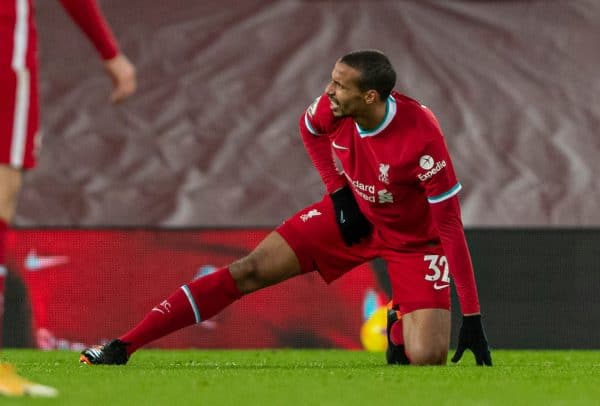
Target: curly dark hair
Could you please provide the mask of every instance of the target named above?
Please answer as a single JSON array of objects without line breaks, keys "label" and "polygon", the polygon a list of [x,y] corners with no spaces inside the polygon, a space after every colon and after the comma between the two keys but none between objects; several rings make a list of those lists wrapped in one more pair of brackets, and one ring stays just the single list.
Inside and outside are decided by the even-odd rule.
[{"label": "curly dark hair", "polygon": [[396,79],[396,73],[387,56],[382,52],[378,50],[360,50],[347,53],[339,61],[359,71],[361,74],[358,84],[360,91],[375,90],[379,93],[381,100],[387,99],[395,85]]}]

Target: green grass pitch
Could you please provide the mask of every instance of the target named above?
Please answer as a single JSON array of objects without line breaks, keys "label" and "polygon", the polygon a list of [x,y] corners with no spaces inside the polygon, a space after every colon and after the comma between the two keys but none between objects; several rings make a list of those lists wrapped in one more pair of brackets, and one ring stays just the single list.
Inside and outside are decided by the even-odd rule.
[{"label": "green grass pitch", "polygon": [[493,351],[494,368],[475,367],[472,354],[466,354],[460,364],[443,367],[406,367],[385,365],[383,354],[357,351],[326,350],[188,351],[141,350],[134,355],[127,366],[88,366],[78,364],[78,354],[64,351],[46,352],[31,350],[3,350],[0,354],[0,362],[13,363],[20,375],[35,382],[56,387],[60,392],[58,398],[0,398],[0,404],[33,405],[232,405],[239,406],[262,405],[514,405],[600,405],[600,351]]}]

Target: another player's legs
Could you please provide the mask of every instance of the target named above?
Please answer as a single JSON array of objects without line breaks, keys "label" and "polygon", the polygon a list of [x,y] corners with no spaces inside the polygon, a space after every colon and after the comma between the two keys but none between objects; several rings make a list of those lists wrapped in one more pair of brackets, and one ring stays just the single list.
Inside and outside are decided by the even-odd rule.
[{"label": "another player's legs", "polygon": [[233,263],[229,266],[184,285],[154,307],[138,325],[120,337],[101,347],[89,348],[81,352],[80,361],[89,364],[124,364],[132,353],[139,348],[157,339],[187,326],[207,320],[244,295],[288,279],[301,273],[301,269],[297,257],[285,240],[276,232],[272,232],[247,256]]},{"label": "another player's legs", "polygon": [[[32,51],[29,42],[20,54],[18,58],[14,58],[11,66],[0,66],[0,88],[2,92],[0,99],[0,299],[3,303],[4,291],[4,276],[7,272],[6,265],[6,234],[15,213],[22,180],[22,171],[35,166],[35,159],[39,122],[38,89],[38,71],[36,65],[28,66],[26,62],[31,59],[25,57]],[[3,312],[0,307],[0,338],[2,330]]]},{"label": "another player's legs", "polygon": [[21,172],[14,168],[0,164],[0,341],[2,337],[3,314],[4,306],[4,290],[5,278],[7,274],[6,261],[6,240],[8,225],[13,217],[15,212],[18,193],[20,189],[21,181]]}]

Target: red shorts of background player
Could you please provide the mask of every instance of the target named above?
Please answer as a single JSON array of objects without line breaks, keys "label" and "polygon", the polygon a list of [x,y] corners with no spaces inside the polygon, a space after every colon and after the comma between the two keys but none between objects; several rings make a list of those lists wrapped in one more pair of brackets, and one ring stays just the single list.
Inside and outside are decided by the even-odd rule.
[{"label": "red shorts of background player", "polygon": [[406,314],[418,309],[433,308],[450,309],[450,292],[448,268],[441,245],[426,246],[405,251],[400,251],[390,247],[381,240],[376,232],[359,244],[349,247],[344,244],[336,221],[331,200],[327,195],[323,200],[300,211],[284,222],[276,230],[287,242],[298,257],[303,273],[318,271],[326,282],[330,283],[364,262],[379,257],[385,259],[392,288],[392,301],[400,306],[400,313]]},{"label": "red shorts of background player", "polygon": [[0,87],[1,91],[0,104],[0,163],[17,168],[29,169],[35,166],[37,144],[40,141],[36,139],[38,134],[39,124],[38,83],[37,66],[14,70],[9,66],[0,63]]}]

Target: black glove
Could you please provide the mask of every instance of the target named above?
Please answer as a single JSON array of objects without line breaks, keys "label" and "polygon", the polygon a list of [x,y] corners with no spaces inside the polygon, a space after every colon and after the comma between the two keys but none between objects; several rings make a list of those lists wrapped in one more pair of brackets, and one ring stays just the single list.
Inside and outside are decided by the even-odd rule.
[{"label": "black glove", "polygon": [[484,331],[480,315],[475,315],[471,316],[463,316],[463,322],[460,330],[457,349],[451,361],[455,363],[460,360],[465,350],[469,349],[474,353],[477,365],[483,365],[492,366],[492,359],[486,336]]},{"label": "black glove", "polygon": [[347,246],[358,243],[365,237],[369,235],[372,229],[372,225],[364,216],[360,210],[352,192],[349,186],[344,187],[329,195],[333,202],[337,223],[344,241]]}]

